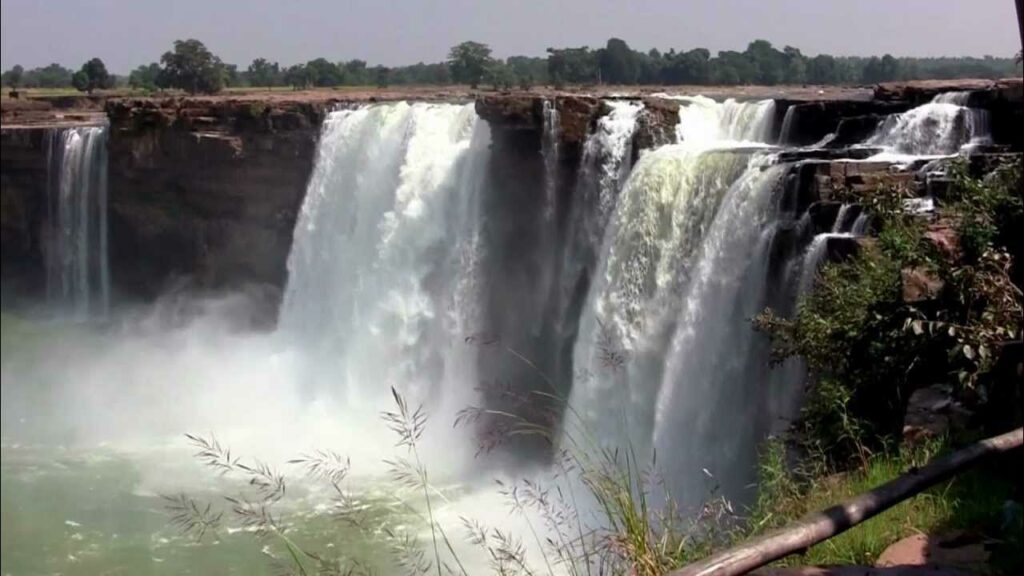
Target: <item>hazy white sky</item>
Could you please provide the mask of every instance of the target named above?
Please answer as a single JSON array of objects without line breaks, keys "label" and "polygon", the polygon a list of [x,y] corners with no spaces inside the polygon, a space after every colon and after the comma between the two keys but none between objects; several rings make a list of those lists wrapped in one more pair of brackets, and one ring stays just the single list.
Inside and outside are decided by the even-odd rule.
[{"label": "hazy white sky", "polygon": [[623,37],[633,48],[676,48],[743,49],[751,39],[764,38],[777,45],[795,45],[808,54],[864,55],[890,53],[909,56],[984,55],[1012,56],[1020,47],[1013,0],[416,0],[0,0],[0,64],[5,70],[16,63],[31,67],[57,62],[73,68],[94,55],[102,58],[113,72],[124,73],[138,65],[157,60],[176,38],[198,38],[226,61],[245,66],[258,55],[289,64],[322,56],[334,61],[356,58],[389,65],[442,60],[449,46],[469,38],[489,43],[499,57],[515,54],[541,55],[547,46],[600,46],[611,36]]}]

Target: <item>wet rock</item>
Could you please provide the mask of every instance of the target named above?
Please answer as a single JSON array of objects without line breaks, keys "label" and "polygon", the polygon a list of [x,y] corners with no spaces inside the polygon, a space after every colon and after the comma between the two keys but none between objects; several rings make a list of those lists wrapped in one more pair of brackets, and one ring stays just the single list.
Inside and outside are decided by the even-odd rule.
[{"label": "wet rock", "polygon": [[941,293],[944,287],[944,282],[931,271],[921,267],[901,269],[901,290],[903,303],[914,304],[935,300]]},{"label": "wet rock", "polygon": [[679,122],[679,101],[657,98],[644,98],[644,108],[638,116],[636,129],[634,134],[633,147],[634,158],[643,150],[655,148],[664,145],[674,143],[676,139],[676,128]]},{"label": "wet rock", "polygon": [[944,384],[936,384],[915,390],[908,399],[907,410],[904,422],[903,437],[907,442],[913,443],[928,439],[940,437],[948,432],[951,427],[964,428],[970,417],[970,412],[954,397],[952,387]]},{"label": "wet rock", "polygon": [[837,147],[848,146],[863,142],[870,138],[884,118],[884,115],[876,114],[865,115],[843,118],[839,122],[836,129],[834,138],[829,143],[829,147]]},{"label": "wet rock", "polygon": [[805,146],[818,142],[829,134],[837,132],[841,121],[846,118],[871,115],[881,116],[905,111],[912,106],[902,102],[890,102],[866,100],[862,101],[850,100],[809,102],[810,103],[790,102],[781,99],[776,105],[787,108],[792,107],[792,117],[786,137],[785,145]]},{"label": "wet rock", "polygon": [[932,243],[947,259],[954,260],[960,257],[960,250],[959,238],[956,228],[956,222],[946,218],[941,218],[933,222],[929,223],[928,228],[924,234],[925,239]]}]

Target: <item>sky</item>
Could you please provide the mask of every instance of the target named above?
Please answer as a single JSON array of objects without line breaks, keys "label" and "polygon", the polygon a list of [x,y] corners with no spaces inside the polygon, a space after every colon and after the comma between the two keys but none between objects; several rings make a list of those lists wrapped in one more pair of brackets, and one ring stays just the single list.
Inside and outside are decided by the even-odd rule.
[{"label": "sky", "polygon": [[444,60],[450,46],[468,39],[489,43],[496,56],[543,55],[546,47],[601,46],[610,36],[625,39],[633,48],[742,50],[751,39],[763,38],[780,47],[788,44],[800,48],[806,54],[936,56],[1012,56],[1020,47],[1013,0],[426,0],[0,0],[0,67],[7,69],[17,63],[29,68],[56,62],[75,68],[90,57],[101,57],[112,72],[124,73],[141,64],[157,61],[175,39],[198,38],[226,62],[246,66],[256,56],[289,65],[322,56],[334,61],[358,58],[373,64],[395,65]]}]

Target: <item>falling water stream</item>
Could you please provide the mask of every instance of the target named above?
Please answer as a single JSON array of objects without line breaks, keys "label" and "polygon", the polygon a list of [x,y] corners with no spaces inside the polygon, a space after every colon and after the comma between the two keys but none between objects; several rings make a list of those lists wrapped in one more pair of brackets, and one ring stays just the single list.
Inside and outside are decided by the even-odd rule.
[{"label": "falling water stream", "polygon": [[47,297],[52,306],[66,316],[80,320],[107,315],[110,289],[107,237],[107,129],[104,125],[48,129],[45,136],[47,153],[47,228],[45,238]]}]

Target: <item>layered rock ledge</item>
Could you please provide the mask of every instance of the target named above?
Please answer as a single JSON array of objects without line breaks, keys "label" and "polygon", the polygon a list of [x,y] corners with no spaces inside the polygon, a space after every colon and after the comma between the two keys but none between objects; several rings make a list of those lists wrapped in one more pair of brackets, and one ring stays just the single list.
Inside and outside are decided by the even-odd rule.
[{"label": "layered rock ledge", "polygon": [[[472,92],[465,89],[429,88],[361,91],[257,92],[208,97],[142,98],[71,97],[2,102],[0,194],[3,282],[27,293],[41,294],[43,280],[41,232],[46,213],[46,129],[109,121],[110,254],[114,287],[119,293],[149,299],[179,282],[212,289],[255,283],[279,290],[286,282],[286,263],[292,232],[314,162],[321,122],[329,111],[340,105],[408,99],[420,101],[473,102],[479,115],[491,125],[494,147],[504,160],[492,168],[496,191],[522,199],[522,189],[542,187],[541,145],[544,101],[553,102],[559,113],[559,194],[572,194],[583,144],[598,118],[609,112],[608,99],[635,99],[645,103],[634,137],[633,153],[674,141],[680,103],[663,92],[743,99],[775,98],[777,133],[790,112],[789,143],[807,143],[837,130],[841,138],[859,142],[885,114],[901,111],[945,91],[972,89],[971,104],[990,109],[994,138],[1020,150],[1021,81],[916,83],[874,88],[738,87],[605,88],[586,91]],[[887,168],[838,164],[839,152],[818,152],[818,158],[802,152],[785,161],[807,164],[798,172],[805,181],[805,202],[827,199],[828,188],[868,186]]]}]

